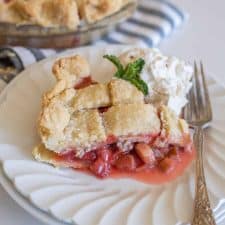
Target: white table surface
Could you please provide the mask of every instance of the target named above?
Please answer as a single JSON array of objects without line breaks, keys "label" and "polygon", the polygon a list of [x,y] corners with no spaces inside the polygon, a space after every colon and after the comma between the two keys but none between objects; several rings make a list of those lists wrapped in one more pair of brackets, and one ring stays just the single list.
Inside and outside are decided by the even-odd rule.
[{"label": "white table surface", "polygon": [[[208,71],[219,81],[225,85],[225,73],[223,69],[225,62],[225,15],[224,11],[225,7],[225,0],[172,0],[176,3],[181,6],[189,12],[190,18],[187,24],[180,30],[163,42],[160,47],[164,53],[178,56],[187,60],[202,59]],[[0,185],[0,224],[9,225],[38,225],[42,224],[18,206],[6,193]],[[224,225],[225,221],[220,224],[220,225]]]}]

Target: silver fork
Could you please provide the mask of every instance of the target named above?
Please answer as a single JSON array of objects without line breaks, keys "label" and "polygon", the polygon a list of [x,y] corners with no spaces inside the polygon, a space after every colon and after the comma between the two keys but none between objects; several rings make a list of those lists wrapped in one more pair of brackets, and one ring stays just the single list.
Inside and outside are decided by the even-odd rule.
[{"label": "silver fork", "polygon": [[207,128],[212,120],[212,112],[210,100],[202,62],[200,65],[200,70],[197,66],[196,61],[194,64],[194,69],[193,86],[188,96],[189,104],[185,107],[184,114],[185,118],[188,122],[190,126],[194,128],[194,142],[196,150],[196,187],[194,205],[194,214],[192,222],[192,225],[215,225],[215,222],[209,199],[208,194],[205,178],[203,164],[203,153],[204,129]]}]

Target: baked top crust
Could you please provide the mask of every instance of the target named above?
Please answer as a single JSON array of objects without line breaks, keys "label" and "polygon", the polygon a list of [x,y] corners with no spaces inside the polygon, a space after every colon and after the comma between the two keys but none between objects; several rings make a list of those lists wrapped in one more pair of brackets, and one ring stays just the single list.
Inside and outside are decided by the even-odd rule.
[{"label": "baked top crust", "polygon": [[10,4],[6,4],[8,5],[1,3],[0,4],[0,21],[4,22],[15,23],[22,23],[23,19],[23,18],[18,12],[18,11],[13,8],[9,7],[12,5]]},{"label": "baked top crust", "polygon": [[49,27],[60,26],[66,26],[71,29],[73,29],[77,27],[79,23],[78,11],[76,3],[72,0],[33,0],[27,3],[29,8],[31,17],[36,23],[40,25]]},{"label": "baked top crust", "polygon": [[152,105],[135,103],[134,104],[118,105],[111,107],[108,111],[103,114],[104,122],[105,127],[107,136],[113,135],[117,137],[121,136],[147,134],[158,134],[160,131],[160,121],[157,115],[157,111]]},{"label": "baked top crust", "polygon": [[111,101],[109,91],[108,85],[106,84],[95,84],[97,85],[92,85],[82,89],[78,90],[77,90],[76,94],[73,99],[72,104],[72,106],[75,111],[85,109],[89,109],[103,107],[111,105]]},{"label": "baked top crust", "polygon": [[85,58],[78,55],[74,55],[76,56],[62,58],[56,61],[53,66],[52,69],[52,71],[57,80],[57,81],[64,80],[66,84],[66,87],[74,87],[75,84],[79,82],[79,80],[90,75],[90,67],[86,59]]},{"label": "baked top crust", "polygon": [[123,6],[129,2],[128,0],[11,0],[11,2],[7,4],[3,3],[0,3],[0,21],[13,23],[20,24],[37,24],[46,27],[56,27],[65,26],[73,30],[77,28],[80,23],[80,19],[85,19],[89,23],[93,23],[120,10]]},{"label": "baked top crust", "polygon": [[144,97],[143,93],[138,90],[135,86],[124,80],[118,79],[114,79],[109,83],[109,87],[112,101],[112,105],[122,104],[137,103],[144,103]]},{"label": "baked top crust", "polygon": [[81,1],[79,0],[78,3],[80,10],[81,16],[86,19],[89,23],[92,23],[102,19],[105,17],[110,15],[114,13],[120,9],[123,5],[124,4],[123,0],[85,0]]},{"label": "baked top crust", "polygon": [[105,127],[104,129],[102,118],[99,113],[97,109],[94,110],[78,111],[73,114],[67,126],[64,131],[66,140],[66,145],[68,145],[75,146],[79,149],[81,147],[89,148],[90,147],[97,143],[100,143],[106,140],[105,131]]},{"label": "baked top crust", "polygon": [[58,146],[59,146],[61,142],[65,139],[64,130],[67,126],[70,120],[71,115],[70,114],[68,108],[60,101],[55,101],[57,100],[50,102],[48,106],[43,108],[43,109],[40,115],[39,122],[39,127],[38,125],[40,135],[42,139],[42,141],[46,146],[52,150]]},{"label": "baked top crust", "polygon": [[0,18],[4,21],[11,22],[19,24],[37,24],[43,26],[49,27],[62,26],[66,26],[71,29],[75,29],[78,25],[80,23],[79,19],[77,6],[75,0],[14,0],[9,4],[7,4],[6,8],[4,9],[8,11],[8,16],[3,17],[2,15]]},{"label": "baked top crust", "polygon": [[179,143],[177,144],[182,144],[181,141],[185,135],[189,134],[189,129],[188,125],[185,120],[182,119],[177,117],[175,113],[173,111],[169,110],[169,108],[165,106],[161,106],[160,109],[160,117],[162,128],[162,133],[161,135],[169,139],[172,145],[173,144]]}]

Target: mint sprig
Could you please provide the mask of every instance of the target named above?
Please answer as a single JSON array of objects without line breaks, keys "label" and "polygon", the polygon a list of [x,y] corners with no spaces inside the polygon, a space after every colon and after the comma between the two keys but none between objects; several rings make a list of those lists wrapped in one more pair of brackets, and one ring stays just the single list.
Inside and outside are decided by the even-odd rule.
[{"label": "mint sprig", "polygon": [[113,55],[104,55],[103,58],[107,59],[113,63],[117,68],[117,72],[114,75],[115,77],[125,80],[129,82],[135,86],[141,91],[142,91],[144,95],[148,95],[148,93],[149,93],[147,84],[141,79],[140,74],[145,64],[145,61],[141,58],[131,63],[130,63],[125,67],[122,65],[118,57],[117,57]]}]

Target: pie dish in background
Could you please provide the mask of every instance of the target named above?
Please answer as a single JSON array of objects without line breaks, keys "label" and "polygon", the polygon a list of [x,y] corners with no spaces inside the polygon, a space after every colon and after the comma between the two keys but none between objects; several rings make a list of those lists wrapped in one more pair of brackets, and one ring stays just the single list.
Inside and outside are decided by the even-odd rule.
[{"label": "pie dish in background", "polygon": [[50,0],[46,1],[40,0],[31,1],[19,0],[13,0],[8,3],[4,3],[0,2],[0,44],[37,47],[46,48],[68,48],[74,46],[79,46],[95,40],[114,28],[116,25],[130,17],[134,13],[137,4],[135,0],[128,1],[118,0],[114,0],[94,1],[90,0],[86,1],[64,0]]}]

